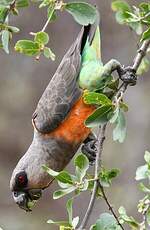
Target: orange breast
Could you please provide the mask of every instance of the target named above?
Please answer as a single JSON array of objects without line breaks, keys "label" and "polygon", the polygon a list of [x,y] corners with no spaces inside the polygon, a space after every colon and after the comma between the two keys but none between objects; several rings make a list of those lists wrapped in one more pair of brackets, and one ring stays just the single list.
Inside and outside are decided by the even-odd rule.
[{"label": "orange breast", "polygon": [[86,139],[90,132],[90,129],[85,126],[84,123],[84,122],[87,118],[95,109],[95,107],[90,105],[86,105],[83,101],[82,97],[81,97],[72,108],[70,112],[64,121],[53,131],[49,134],[46,134],[46,135],[58,138],[59,139],[63,138],[64,139],[68,142],[70,143],[77,144],[82,142]]}]

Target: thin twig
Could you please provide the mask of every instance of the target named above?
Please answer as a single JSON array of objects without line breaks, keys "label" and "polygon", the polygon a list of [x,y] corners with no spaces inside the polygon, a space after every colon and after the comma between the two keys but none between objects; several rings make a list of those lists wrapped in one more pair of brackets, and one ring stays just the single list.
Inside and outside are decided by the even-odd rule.
[{"label": "thin twig", "polygon": [[150,44],[150,39],[146,40],[145,40],[142,45],[140,49],[139,48],[138,53],[135,58],[134,61],[133,67],[132,67],[135,71],[136,72],[141,63],[143,58],[146,54],[146,52]]},{"label": "thin twig", "polygon": [[[99,128],[99,130],[97,140],[97,150],[96,157],[95,168],[95,172],[94,176],[96,179],[98,178],[98,174],[99,170],[101,157],[103,149],[103,146],[105,138],[106,124],[105,124]],[[97,190],[98,188],[98,180],[95,180],[94,185],[94,186],[91,197],[87,210],[81,224],[79,228],[79,230],[83,230],[86,226],[88,222],[89,217],[91,213],[95,202]]]},{"label": "thin twig", "polygon": [[100,181],[98,181],[98,185],[102,193],[104,199],[111,213],[112,213],[118,224],[121,228],[123,230],[124,230],[124,229],[117,216],[114,210],[113,209],[113,208],[109,202],[104,190],[103,186],[101,185]]},{"label": "thin twig", "polygon": [[[62,11],[64,6],[67,5],[62,1],[58,1],[60,2],[56,1],[55,4],[54,11],[52,12],[55,12],[55,10],[59,10]],[[46,29],[52,17],[53,13],[51,13],[48,18],[44,26],[43,25],[43,29],[40,31],[44,32]]]},{"label": "thin twig", "polygon": [[51,19],[51,15],[50,18],[49,16],[44,26],[43,25],[43,29],[40,31],[44,32],[46,29]]}]

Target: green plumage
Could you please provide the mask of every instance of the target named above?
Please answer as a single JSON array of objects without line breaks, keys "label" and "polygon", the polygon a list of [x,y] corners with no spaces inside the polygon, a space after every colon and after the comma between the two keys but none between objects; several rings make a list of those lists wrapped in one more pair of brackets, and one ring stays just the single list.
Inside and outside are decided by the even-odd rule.
[{"label": "green plumage", "polygon": [[105,69],[101,60],[101,49],[100,32],[99,27],[97,27],[94,38],[91,44],[89,44],[88,38],[84,48],[82,56],[82,64],[80,73],[79,78],[79,86],[83,89],[87,89],[91,91],[97,89],[105,88],[106,82],[110,80],[110,77],[108,73],[107,75]]}]

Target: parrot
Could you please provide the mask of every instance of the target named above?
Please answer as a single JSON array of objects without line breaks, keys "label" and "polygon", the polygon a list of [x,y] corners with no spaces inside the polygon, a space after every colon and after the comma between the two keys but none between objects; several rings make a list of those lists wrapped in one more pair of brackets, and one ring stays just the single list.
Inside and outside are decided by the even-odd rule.
[{"label": "parrot", "polygon": [[83,96],[84,92],[87,90],[91,91],[95,89],[103,88],[109,80],[111,71],[115,69],[118,63],[113,59],[104,65],[101,60],[101,48],[99,22],[99,13],[97,13],[97,18],[94,24],[90,24],[82,27],[76,39],[66,53],[39,101],[32,117],[32,121],[34,133],[32,142],[28,149],[21,159],[20,159],[12,173],[10,181],[10,189],[15,203],[21,208],[27,211],[31,211],[32,203],[37,201],[42,195],[42,190],[46,189],[52,182],[54,178],[52,178],[43,170],[42,166],[44,165],[58,172],[63,170],[73,157],[81,145],[83,153],[87,155],[92,162],[95,158],[95,146],[96,138],[90,128],[86,127],[84,123],[90,114],[95,111],[96,107],[95,105],[88,105],[84,103]]}]

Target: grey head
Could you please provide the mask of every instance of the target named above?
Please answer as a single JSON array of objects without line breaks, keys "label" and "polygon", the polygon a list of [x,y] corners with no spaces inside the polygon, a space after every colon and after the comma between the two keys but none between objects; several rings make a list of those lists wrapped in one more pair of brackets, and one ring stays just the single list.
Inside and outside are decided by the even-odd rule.
[{"label": "grey head", "polygon": [[49,155],[45,153],[45,155],[43,149],[41,146],[37,145],[37,142],[33,141],[26,153],[23,156],[19,161],[14,170],[11,177],[10,184],[10,189],[12,192],[13,198],[16,204],[21,208],[27,211],[31,211],[31,208],[41,196],[42,192],[43,189],[47,187],[52,178],[44,171],[42,167],[43,165],[47,165],[49,159]]},{"label": "grey head", "polygon": [[15,202],[20,208],[25,210],[26,211],[31,211],[32,206],[34,205],[36,201],[40,198],[42,194],[41,189],[28,189],[28,179],[27,175],[25,171],[20,171],[20,172],[16,174],[14,180],[15,182],[13,186],[12,191],[13,198]]}]

